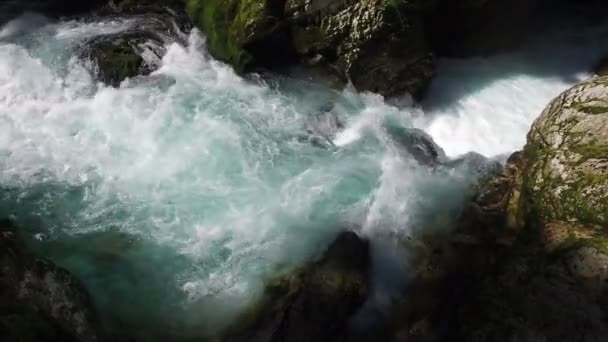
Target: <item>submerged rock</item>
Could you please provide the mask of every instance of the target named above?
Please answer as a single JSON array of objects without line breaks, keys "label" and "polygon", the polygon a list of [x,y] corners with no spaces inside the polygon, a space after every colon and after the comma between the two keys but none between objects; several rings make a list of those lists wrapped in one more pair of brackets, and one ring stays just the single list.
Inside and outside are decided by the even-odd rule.
[{"label": "submerged rock", "polygon": [[417,160],[421,164],[430,166],[434,166],[446,160],[446,156],[443,149],[433,141],[432,137],[421,129],[413,128],[406,128],[399,126],[390,126],[385,129],[395,142],[396,142]]},{"label": "submerged rock", "polygon": [[352,232],[344,232],[337,237],[319,261],[291,274],[273,280],[266,288],[263,299],[235,325],[227,333],[224,340],[232,341],[337,341],[345,337],[349,320],[366,299],[369,288],[368,280],[370,263],[369,243]]},{"label": "submerged rock", "polygon": [[89,295],[79,282],[70,273],[47,260],[31,255],[17,236],[17,232],[10,222],[1,221],[0,229],[0,341],[99,341],[100,337],[95,313]]},{"label": "submerged rock", "polygon": [[112,86],[119,86],[124,79],[148,75],[157,69],[160,65],[168,44],[182,41],[182,37],[178,27],[175,23],[176,18],[169,12],[162,15],[135,16],[131,18],[136,22],[128,30],[114,34],[96,37],[83,44],[80,54],[81,59],[90,64],[91,70],[101,82]]},{"label": "submerged rock", "polygon": [[[149,42],[147,34],[136,34],[109,36],[104,36],[88,43],[82,55],[83,59],[90,60],[93,64],[94,72],[98,79],[106,84],[117,87],[123,80],[140,75],[149,75],[157,66],[151,62],[147,62],[141,55],[143,51],[145,44]],[[161,44],[157,51],[163,49]],[[155,55],[159,58],[163,55]]]}]

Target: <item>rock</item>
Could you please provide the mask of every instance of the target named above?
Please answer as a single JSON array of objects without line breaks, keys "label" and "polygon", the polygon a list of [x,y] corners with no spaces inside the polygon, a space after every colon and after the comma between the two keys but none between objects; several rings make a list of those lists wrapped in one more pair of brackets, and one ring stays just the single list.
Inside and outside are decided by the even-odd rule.
[{"label": "rock", "polygon": [[475,230],[475,234],[494,241],[511,242],[515,239],[525,224],[525,220],[521,200],[521,188],[523,180],[523,174],[524,160],[521,152],[517,152],[510,156],[504,169],[497,175],[489,180],[465,209],[462,219],[467,221],[460,222],[460,227],[469,233]]},{"label": "rock", "polygon": [[304,58],[315,58],[322,57],[323,61],[337,66],[339,71],[345,75],[359,91],[370,91],[391,97],[408,92],[419,99],[434,74],[434,59],[431,51],[427,44],[424,29],[424,17],[433,5],[433,1],[396,1],[374,0],[351,1],[339,0],[328,1],[320,0],[287,0],[285,6],[286,17],[289,22],[294,46],[298,54]]},{"label": "rock", "polygon": [[283,5],[281,1],[271,0],[231,0],[223,2],[219,0],[203,1],[193,0],[188,3],[188,11],[198,26],[206,32],[210,51],[214,56],[231,64],[239,71],[246,71],[260,66],[271,67],[303,61],[313,65],[334,65],[340,75],[350,80],[359,91],[371,91],[390,96],[402,95],[406,90],[419,98],[433,75],[434,59],[425,41],[423,20],[429,1],[396,1],[374,0],[351,1],[337,0],[315,0],[311,1],[289,0]]},{"label": "rock", "polygon": [[398,145],[402,147],[422,165],[433,166],[445,161],[447,158],[443,149],[433,141],[432,137],[422,130],[414,128],[406,128],[399,126],[388,126],[386,128],[387,132]]},{"label": "rock", "polygon": [[336,341],[344,338],[349,319],[365,301],[369,287],[368,280],[370,263],[369,244],[354,233],[344,232],[339,235],[319,261],[289,275],[277,278],[268,284],[261,302],[228,331],[224,340],[235,341]]},{"label": "rock", "polygon": [[575,86],[562,94],[551,103],[534,123],[528,137],[528,142],[525,148],[525,156],[527,160],[525,190],[529,196],[531,208],[542,221],[547,222],[553,221],[578,222],[587,225],[608,226],[608,78],[596,77]]},{"label": "rock", "polygon": [[236,70],[241,72],[249,69],[254,66],[269,65],[279,66],[292,56],[292,51],[287,29],[282,21],[283,17],[281,1],[273,0],[189,0],[187,4],[187,11],[196,25],[206,33],[209,50],[216,57],[234,66]]},{"label": "rock", "polygon": [[147,43],[146,37],[138,34],[124,35],[106,36],[95,39],[88,43],[82,55],[84,59],[92,61],[94,68],[94,72],[98,79],[104,83],[116,87],[118,87],[123,80],[140,75],[149,75],[157,66],[147,63],[141,55],[143,48],[143,44]]},{"label": "rock", "polygon": [[124,79],[148,75],[154,71],[160,66],[162,58],[166,51],[166,46],[171,43],[182,41],[181,33],[175,23],[179,17],[175,17],[170,13],[158,14],[160,15],[150,14],[143,16],[131,16],[135,21],[132,27],[123,32],[96,37],[83,44],[79,57],[86,62],[90,62],[91,70],[99,80],[108,85],[118,87]]},{"label": "rock", "polygon": [[29,253],[17,236],[17,232],[10,222],[2,221],[0,227],[0,341],[99,341],[100,337],[95,312],[88,294],[81,284],[65,270],[44,259],[35,257]]},{"label": "rock", "polygon": [[601,297],[608,289],[608,256],[605,250],[601,250],[601,248],[588,246],[584,246],[570,252],[565,259],[566,265],[570,274],[576,277],[579,281],[587,290],[600,296]]}]

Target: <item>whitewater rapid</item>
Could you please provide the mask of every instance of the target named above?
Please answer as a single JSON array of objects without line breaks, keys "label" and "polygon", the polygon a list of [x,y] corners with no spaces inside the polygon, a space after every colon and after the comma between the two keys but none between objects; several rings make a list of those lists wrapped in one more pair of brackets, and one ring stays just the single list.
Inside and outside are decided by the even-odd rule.
[{"label": "whitewater rapid", "polygon": [[[220,326],[255,298],[268,275],[290,268],[321,252],[338,231],[351,228],[373,239],[399,240],[414,236],[422,229],[440,229],[456,215],[464,198],[471,192],[479,175],[492,162],[480,156],[499,158],[523,146],[529,126],[545,105],[561,91],[589,75],[589,68],[607,51],[597,48],[608,37],[603,30],[558,40],[520,52],[485,59],[443,60],[426,101],[420,105],[393,107],[376,94],[359,94],[348,87],[340,92],[317,83],[287,78],[245,80],[206,53],[204,36],[197,31],[190,33],[187,46],[169,45],[159,70],[149,76],[126,81],[117,89],[98,84],[75,55],[80,43],[94,36],[127,30],[134,22],[127,19],[87,23],[72,21],[59,23],[28,15],[6,24],[0,32],[0,215],[9,215],[28,230],[34,248],[74,272],[89,288],[97,304],[114,320],[141,328],[176,329]],[[475,151],[453,167],[431,166],[418,162],[392,132],[415,128],[425,130],[451,159]]]}]

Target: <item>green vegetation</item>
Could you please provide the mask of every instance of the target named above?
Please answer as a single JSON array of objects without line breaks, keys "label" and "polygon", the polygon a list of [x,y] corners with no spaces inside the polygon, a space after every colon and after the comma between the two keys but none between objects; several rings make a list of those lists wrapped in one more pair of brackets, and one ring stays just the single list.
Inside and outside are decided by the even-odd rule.
[{"label": "green vegetation", "polygon": [[246,51],[246,45],[256,39],[258,35],[264,35],[273,30],[273,23],[277,22],[268,13],[266,2],[258,0],[187,0],[187,11],[198,27],[205,31],[208,41],[209,48],[214,56],[234,66],[237,70],[242,71],[254,58]]}]

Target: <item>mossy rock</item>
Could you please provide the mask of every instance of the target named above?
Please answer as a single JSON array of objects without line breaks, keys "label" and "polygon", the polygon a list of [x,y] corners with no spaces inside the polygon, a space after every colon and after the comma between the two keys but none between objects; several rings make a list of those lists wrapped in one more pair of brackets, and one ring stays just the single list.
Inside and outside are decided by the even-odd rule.
[{"label": "mossy rock", "polygon": [[96,73],[100,81],[106,84],[117,87],[123,80],[140,75],[146,75],[151,72],[151,68],[147,66],[143,58],[138,53],[133,44],[126,39],[122,38],[117,38],[116,40],[106,41],[95,46],[95,50],[90,56],[96,66]]},{"label": "mossy rock", "polygon": [[343,75],[349,79],[358,90],[375,92],[388,96],[397,96],[407,92],[420,98],[434,73],[434,59],[426,40],[424,17],[435,8],[435,1],[366,0],[358,1],[287,0],[285,10],[290,26],[294,47],[301,56],[313,58],[320,56],[328,63],[335,64]]},{"label": "mossy rock", "polygon": [[[130,16],[135,22],[132,27],[123,32],[96,37],[84,43],[79,54],[84,63],[91,66],[91,70],[100,81],[108,85],[118,87],[124,79],[149,75],[160,66],[168,44],[182,41],[181,35],[177,32],[174,24],[180,17],[167,12],[162,13],[150,13],[145,16]],[[146,55],[146,60],[141,56]]]},{"label": "mossy rock", "polygon": [[[206,33],[209,50],[215,57],[232,65],[239,71],[243,71],[255,62],[255,44],[271,38],[280,30],[281,9],[273,5],[273,1],[259,0],[188,0],[186,10],[193,20],[195,25]],[[286,47],[276,45],[273,49],[274,54]],[[264,60],[256,62],[263,64]]]},{"label": "mossy rock", "polygon": [[568,90],[551,102],[534,124],[529,134],[525,152],[527,162],[525,182],[526,198],[531,209],[540,220],[546,222],[556,221],[575,222],[590,226],[608,227],[608,77],[594,77]]},{"label": "mossy rock", "polygon": [[398,96],[408,92],[417,97],[421,96],[434,73],[434,58],[426,42],[424,17],[434,8],[436,1],[423,1],[365,0],[357,1],[329,0],[286,0],[188,0],[187,10],[196,25],[206,33],[209,50],[213,56],[230,64],[240,73],[260,67],[275,68],[300,62],[316,65],[331,65],[339,76],[350,81],[359,91],[371,91],[390,96]]}]

